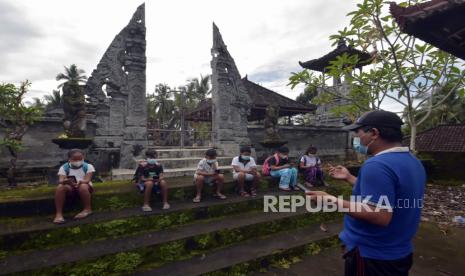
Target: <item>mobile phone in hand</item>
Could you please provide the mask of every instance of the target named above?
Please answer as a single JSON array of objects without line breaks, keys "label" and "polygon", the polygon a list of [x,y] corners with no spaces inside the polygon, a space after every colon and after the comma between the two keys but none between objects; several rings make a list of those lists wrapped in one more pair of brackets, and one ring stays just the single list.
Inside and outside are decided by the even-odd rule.
[{"label": "mobile phone in hand", "polygon": [[216,171],[215,169],[215,174],[220,174],[221,172],[218,168]]},{"label": "mobile phone in hand", "polygon": [[77,184],[78,183],[76,177],[74,176],[69,176],[66,178],[70,181],[71,181],[72,184]]}]

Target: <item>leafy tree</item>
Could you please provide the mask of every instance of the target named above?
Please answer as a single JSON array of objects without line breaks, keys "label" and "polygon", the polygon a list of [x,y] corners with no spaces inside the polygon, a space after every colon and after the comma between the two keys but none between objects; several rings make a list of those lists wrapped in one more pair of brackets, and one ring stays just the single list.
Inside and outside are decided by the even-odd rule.
[{"label": "leafy tree", "polygon": [[317,88],[314,86],[306,86],[303,92],[296,97],[296,101],[303,104],[308,104],[312,103],[312,100],[318,95],[317,92]]},{"label": "leafy tree", "polygon": [[[433,110],[428,118],[423,124],[418,127],[418,132],[421,132],[442,124],[456,124],[465,123],[465,98],[461,97],[455,93],[454,93],[440,104]],[[440,95],[447,94],[452,87],[450,85],[446,85],[443,89],[444,91],[435,96],[432,100],[434,105],[441,101],[441,97]],[[429,108],[429,103],[423,103],[418,110],[417,116],[419,120],[424,114],[428,112]],[[408,132],[410,128],[408,126],[407,130]]]},{"label": "leafy tree", "polygon": [[22,148],[22,139],[28,128],[31,125],[41,117],[41,109],[34,106],[27,106],[23,103],[25,95],[30,87],[31,83],[26,80],[18,87],[10,83],[0,85],[0,102],[2,103],[0,106],[0,127],[3,131],[4,135],[0,141],[0,145],[4,146],[7,149],[11,156],[9,169],[7,175],[9,186],[16,186],[16,181],[15,177],[16,169],[16,165],[18,157],[18,153]]},{"label": "leafy tree", "polygon": [[174,102],[172,89],[166,84],[159,84],[155,86],[155,90],[153,94],[148,95],[147,99],[148,109],[148,118],[150,122],[158,128],[168,128],[175,117],[174,115],[175,111],[175,102]]},{"label": "leafy tree", "polygon": [[[418,127],[428,120],[432,113],[436,110],[450,97],[455,93],[461,97],[465,95],[464,84],[464,64],[455,57],[402,32],[386,7],[387,3],[380,0],[365,0],[358,4],[356,10],[348,14],[351,18],[350,25],[329,38],[336,43],[342,39],[346,40],[352,46],[372,54],[371,60],[362,62],[370,62],[369,66],[359,71],[354,70],[359,61],[357,56],[341,55],[329,65],[327,74],[316,75],[305,70],[291,75],[289,84],[293,87],[300,83],[317,87],[322,91],[318,97],[321,102],[330,102],[338,97],[346,100],[346,104],[333,111],[345,113],[354,117],[367,110],[378,109],[388,100],[396,103],[404,108],[405,119],[410,129],[410,147],[415,152],[415,141]],[[344,89],[332,89],[326,85],[331,77],[344,80],[348,93],[341,93]],[[447,92],[443,89],[447,83],[452,86]],[[409,1],[413,4],[423,1]],[[407,2],[399,4],[406,7]]]},{"label": "leafy tree", "polygon": [[58,88],[60,88],[66,83],[68,83],[72,85],[78,85],[85,82],[87,78],[84,74],[86,72],[83,70],[78,68],[75,64],[72,64],[68,67],[64,66],[65,72],[66,73],[59,73],[56,77],[56,81],[60,81],[64,80],[64,82],[60,84],[59,84]]},{"label": "leafy tree", "polygon": [[45,94],[44,99],[46,106],[47,109],[51,108],[55,108],[62,107],[63,103],[62,101],[63,101],[61,94],[59,90],[54,90],[53,89],[52,94],[46,95]]},{"label": "leafy tree", "polygon": [[186,90],[187,100],[189,101],[198,102],[201,100],[205,99],[211,93],[210,80],[210,75],[204,76],[201,75],[200,78],[195,78],[188,80],[188,82],[186,86]]},{"label": "leafy tree", "polygon": [[29,106],[35,107],[36,108],[42,111],[45,110],[46,106],[46,104],[39,98],[36,97],[32,99],[32,102],[28,102]]}]

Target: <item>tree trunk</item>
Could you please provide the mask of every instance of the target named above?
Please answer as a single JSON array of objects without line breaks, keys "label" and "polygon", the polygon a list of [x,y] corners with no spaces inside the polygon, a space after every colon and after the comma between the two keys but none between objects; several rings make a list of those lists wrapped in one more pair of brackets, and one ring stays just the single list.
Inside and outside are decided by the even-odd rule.
[{"label": "tree trunk", "polygon": [[15,187],[17,186],[16,177],[15,179],[16,171],[17,153],[15,150],[9,147],[8,148],[9,152],[10,150],[11,157],[10,162],[10,166],[7,172],[7,176],[8,184],[9,187]]},{"label": "tree trunk", "polygon": [[410,145],[410,149],[415,155],[416,153],[416,142],[417,128],[416,124],[412,123],[411,124],[411,128]]}]

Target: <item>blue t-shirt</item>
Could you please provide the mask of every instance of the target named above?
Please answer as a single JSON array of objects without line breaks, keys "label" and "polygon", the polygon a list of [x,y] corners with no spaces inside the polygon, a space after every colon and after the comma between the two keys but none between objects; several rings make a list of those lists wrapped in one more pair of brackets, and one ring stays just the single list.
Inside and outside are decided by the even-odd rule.
[{"label": "blue t-shirt", "polygon": [[353,188],[352,195],[364,197],[371,196],[370,203],[387,206],[386,198],[393,211],[391,223],[386,226],[379,226],[350,216],[346,214],[344,218],[344,230],[338,235],[348,250],[358,247],[362,257],[384,260],[393,260],[402,258],[413,252],[412,239],[418,229],[423,201],[424,188],[426,181],[426,175],[423,166],[419,160],[409,152],[386,152],[368,159],[359,171],[356,183]]}]

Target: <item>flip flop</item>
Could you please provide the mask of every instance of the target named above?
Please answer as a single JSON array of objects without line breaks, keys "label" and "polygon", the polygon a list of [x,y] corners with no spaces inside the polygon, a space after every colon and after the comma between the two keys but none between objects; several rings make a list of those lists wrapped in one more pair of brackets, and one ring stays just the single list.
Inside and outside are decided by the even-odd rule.
[{"label": "flip flop", "polygon": [[257,194],[256,190],[254,190],[252,189],[250,194],[251,194],[252,197],[256,197],[257,195]]},{"label": "flip flop", "polygon": [[223,200],[227,198],[225,195],[221,194],[214,194],[213,197],[219,199]]},{"label": "flip flop", "polygon": [[61,219],[55,219],[54,218],[53,223],[57,225],[63,224],[67,221],[63,218],[59,218]]},{"label": "flip flop", "polygon": [[149,206],[143,206],[142,209],[143,212],[151,212],[152,210],[153,209]]},{"label": "flip flop", "polygon": [[76,219],[83,219],[91,215],[92,213],[92,211],[83,211],[79,213],[73,218]]},{"label": "flip flop", "polygon": [[247,192],[243,191],[241,193],[240,191],[240,196],[243,197],[249,197],[250,196]]},{"label": "flip flop", "polygon": [[195,197],[193,200],[194,203],[200,203],[201,202],[201,198],[199,197]]}]

